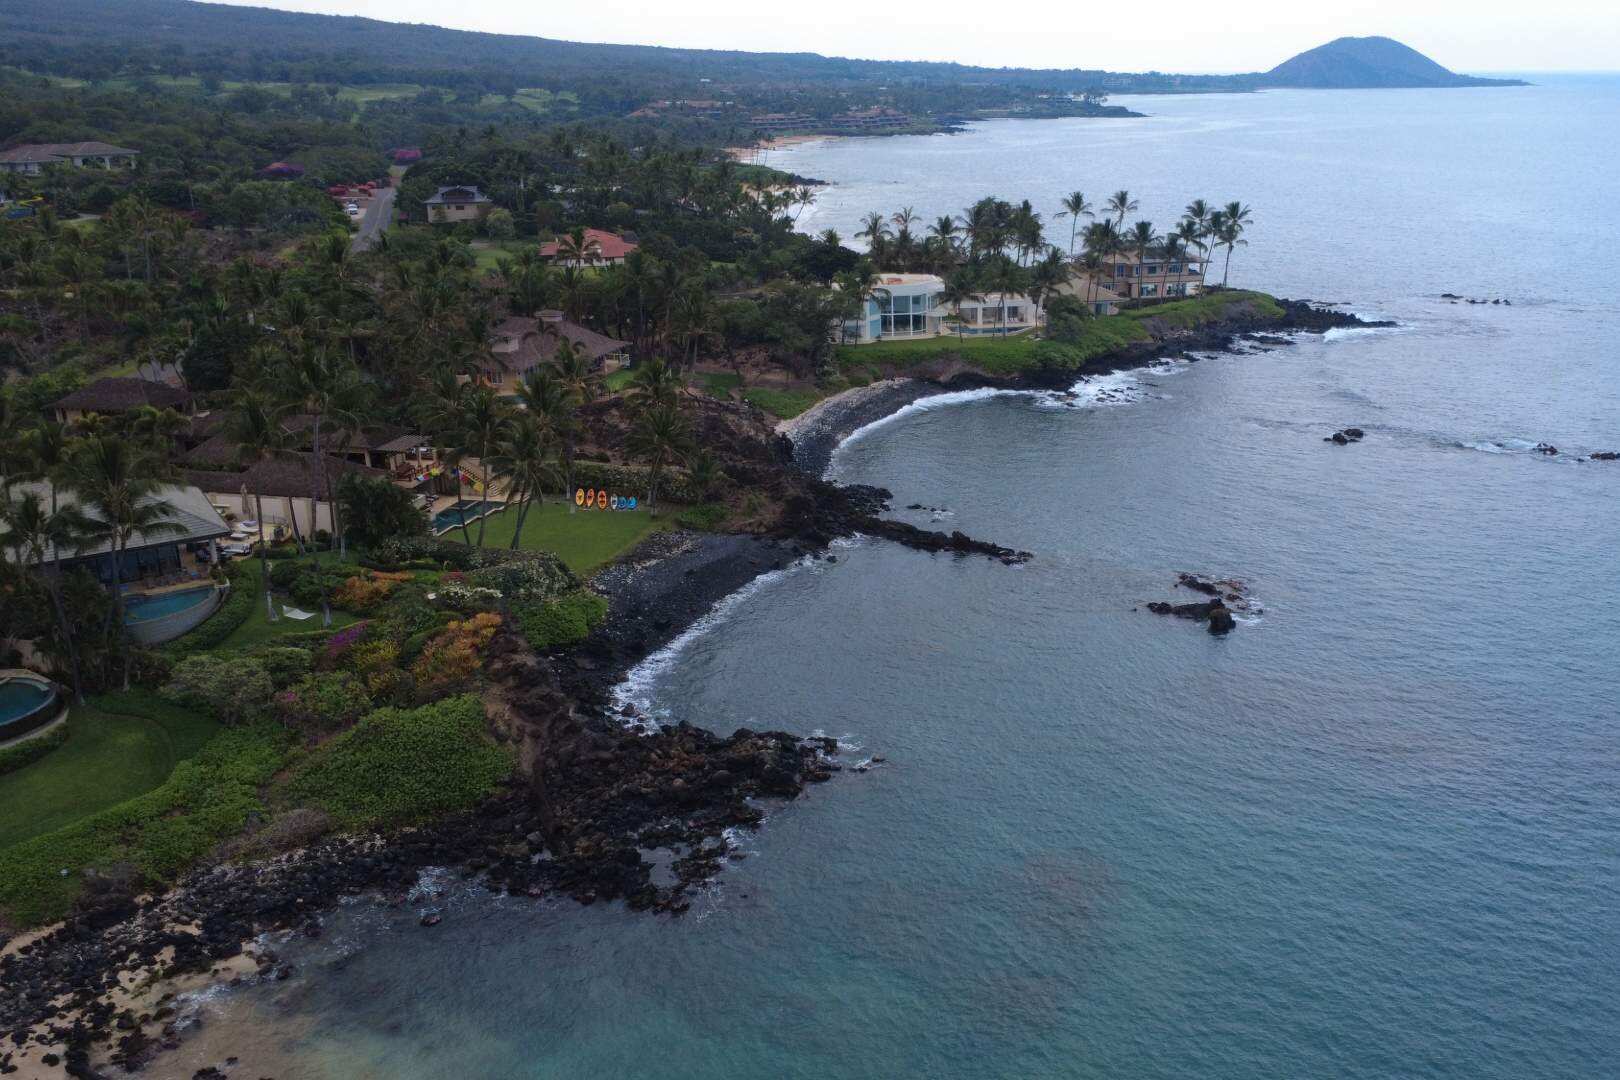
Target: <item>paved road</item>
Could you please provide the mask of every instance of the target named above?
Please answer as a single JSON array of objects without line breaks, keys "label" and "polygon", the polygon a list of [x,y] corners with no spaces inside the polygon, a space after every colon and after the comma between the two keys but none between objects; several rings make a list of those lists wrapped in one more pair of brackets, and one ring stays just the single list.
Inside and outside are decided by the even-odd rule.
[{"label": "paved road", "polygon": [[361,220],[358,231],[352,241],[351,249],[353,253],[358,254],[369,250],[376,242],[391,221],[394,203],[397,191],[394,187],[380,189]]}]

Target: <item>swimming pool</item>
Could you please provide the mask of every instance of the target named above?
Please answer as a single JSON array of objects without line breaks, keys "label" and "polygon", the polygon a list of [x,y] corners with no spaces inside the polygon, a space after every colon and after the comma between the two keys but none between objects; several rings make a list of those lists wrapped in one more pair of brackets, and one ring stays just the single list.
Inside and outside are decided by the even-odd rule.
[{"label": "swimming pool", "polygon": [[215,590],[212,584],[195,588],[157,594],[129,596],[126,600],[125,622],[131,624],[157,619],[189,609],[208,600]]},{"label": "swimming pool", "polygon": [[432,521],[433,533],[438,534],[471,522],[505,505],[479,500],[462,500],[434,514]]},{"label": "swimming pool", "polygon": [[21,735],[40,726],[55,709],[56,689],[46,680],[34,675],[19,675],[0,679],[0,742]]}]

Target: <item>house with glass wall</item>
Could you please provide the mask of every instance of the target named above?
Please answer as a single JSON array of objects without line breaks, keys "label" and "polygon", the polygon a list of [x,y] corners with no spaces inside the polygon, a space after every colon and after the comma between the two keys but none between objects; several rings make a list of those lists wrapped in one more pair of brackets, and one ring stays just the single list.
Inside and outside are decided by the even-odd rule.
[{"label": "house with glass wall", "polygon": [[1025,295],[1007,295],[1004,303],[1000,293],[990,293],[952,307],[941,304],[944,281],[934,274],[882,274],[865,303],[862,315],[844,322],[840,340],[850,344],[862,344],[882,340],[901,340],[941,336],[1023,332],[1040,325],[1043,315],[1042,308]]}]

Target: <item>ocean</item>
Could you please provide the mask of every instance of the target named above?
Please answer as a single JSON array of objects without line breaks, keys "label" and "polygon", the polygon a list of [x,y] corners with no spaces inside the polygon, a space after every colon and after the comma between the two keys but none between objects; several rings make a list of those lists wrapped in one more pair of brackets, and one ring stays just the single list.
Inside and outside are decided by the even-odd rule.
[{"label": "ocean", "polygon": [[[1035,552],[1022,568],[859,541],[753,584],[623,690],[657,712],[725,732],[742,725],[837,735],[846,765],[883,757],[776,808],[689,915],[672,921],[600,905],[498,899],[450,880],[441,926],[360,899],[328,917],[325,937],[281,946],[300,972],[288,982],[216,994],[203,1006],[206,1040],[275,1061],[277,1077],[1106,1078],[1606,1078],[1620,1074],[1620,467],[1576,458],[1620,445],[1620,310],[1613,263],[1620,77],[1536,77],[1524,89],[1328,92],[1125,99],[1145,120],[989,121],[958,135],[830,141],[772,153],[769,163],[833,182],[799,224],[852,236],[861,214],[913,206],[925,221],[989,194],[1032,199],[1050,220],[1065,192],[1130,190],[1162,229],[1191,197],[1251,203],[1256,221],[1232,261],[1232,282],[1398,321],[1397,328],[1301,337],[1295,345],[1161,365],[1087,386],[1074,408],[1048,395],[972,393],[923,402],[857,434],[834,455],[834,477],[892,488],[898,516]],[[1226,639],[1140,609],[1144,601],[1197,598],[1173,587],[1179,571],[1243,579],[1260,605]],[[1322,437],[1352,424],[1368,435],[1342,448]],[[1510,304],[1452,303],[1444,292]]]}]

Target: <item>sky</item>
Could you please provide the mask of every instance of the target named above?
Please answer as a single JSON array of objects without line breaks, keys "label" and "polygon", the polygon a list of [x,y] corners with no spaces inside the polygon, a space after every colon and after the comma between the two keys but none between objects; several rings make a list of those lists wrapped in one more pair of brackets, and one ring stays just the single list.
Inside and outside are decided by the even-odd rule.
[{"label": "sky", "polygon": [[1264,71],[1292,55],[1340,36],[1383,35],[1398,39],[1456,71],[1471,73],[1614,69],[1620,66],[1620,3],[1615,0],[1398,0],[1272,0],[1166,0],[1115,6],[1069,0],[1026,0],[1008,5],[971,0],[921,0],[913,3],[834,0],[787,6],[751,0],[482,0],[448,5],[439,0],[225,0],[231,3],[581,41],[783,52],[805,51],[857,58],[947,60],[986,66],[1071,67],[1186,73]]}]

